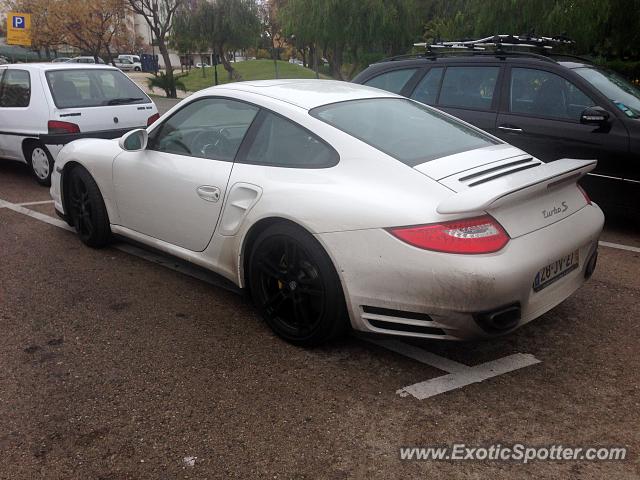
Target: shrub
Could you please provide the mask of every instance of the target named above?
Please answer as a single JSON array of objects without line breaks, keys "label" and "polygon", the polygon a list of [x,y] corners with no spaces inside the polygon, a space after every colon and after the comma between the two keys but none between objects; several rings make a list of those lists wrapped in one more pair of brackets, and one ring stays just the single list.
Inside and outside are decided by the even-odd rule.
[{"label": "shrub", "polygon": [[154,76],[148,79],[148,86],[150,89],[157,88],[164,90],[167,97],[170,97],[172,90],[181,90],[186,92],[186,88],[184,84],[181,79],[185,74],[181,75],[174,73],[172,78],[168,77],[164,72],[159,72],[157,76]]}]

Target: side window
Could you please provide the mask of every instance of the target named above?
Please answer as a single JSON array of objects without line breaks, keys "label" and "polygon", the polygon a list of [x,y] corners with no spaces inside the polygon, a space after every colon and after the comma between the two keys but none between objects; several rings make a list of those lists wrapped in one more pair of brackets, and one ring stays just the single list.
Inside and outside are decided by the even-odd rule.
[{"label": "side window", "polygon": [[401,70],[397,70],[384,73],[373,78],[364,83],[365,85],[385,90],[390,92],[399,94],[403,88],[415,73],[417,69],[405,69]]},{"label": "side window", "polygon": [[436,103],[441,80],[444,68],[439,67],[430,69],[415,89],[411,97],[413,99],[423,103],[432,105]]},{"label": "side window", "polygon": [[188,104],[166,120],[162,125],[153,131],[149,143],[149,148],[157,151],[204,158],[228,161],[233,161],[244,137],[258,111],[257,107],[238,101],[216,98],[205,98]]},{"label": "side window", "polygon": [[275,114],[264,111],[262,120],[251,145],[246,155],[245,162],[253,164],[285,167],[304,168],[320,168],[334,166],[338,161],[338,155],[334,150],[310,132],[298,125]]},{"label": "side window", "polygon": [[448,67],[445,72],[438,104],[445,106],[459,107],[483,110],[490,110],[499,72],[499,67],[479,67]]},{"label": "side window", "polygon": [[512,68],[511,72],[510,93],[510,112],[528,114],[561,119],[579,121],[581,113],[585,108],[593,105],[593,101],[573,84],[562,77],[553,73],[541,70],[524,68]]},{"label": "side window", "polygon": [[5,71],[0,92],[0,107],[28,107],[30,102],[30,76],[28,71],[9,69]]}]

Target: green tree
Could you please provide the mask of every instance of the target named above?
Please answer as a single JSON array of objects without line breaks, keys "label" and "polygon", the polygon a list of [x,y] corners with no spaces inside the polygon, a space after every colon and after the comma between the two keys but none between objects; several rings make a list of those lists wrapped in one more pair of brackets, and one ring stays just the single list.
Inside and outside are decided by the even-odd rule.
[{"label": "green tree", "polygon": [[440,38],[451,40],[461,39],[469,36],[482,37],[497,34],[523,34],[534,32],[539,35],[551,36],[565,33],[576,42],[575,53],[588,54],[610,58],[631,57],[637,59],[640,55],[640,0],[438,0],[434,1],[420,0],[425,21],[425,39]]},{"label": "green tree", "polygon": [[167,41],[169,36],[169,32],[173,23],[173,16],[180,7],[184,5],[185,0],[128,0],[130,7],[133,12],[142,16],[145,20],[153,33],[154,41],[156,42],[164,61],[166,78],[164,81],[169,87],[167,96],[171,98],[177,98],[176,88],[173,84],[173,69],[168,49]]},{"label": "green tree", "polygon": [[212,51],[218,55],[223,66],[228,73],[230,79],[241,80],[240,76],[233,67],[228,58],[229,51],[254,46],[260,34],[260,23],[257,6],[255,0],[217,0],[213,3],[205,1],[200,3],[195,12],[195,18],[196,30],[200,39],[211,47]]},{"label": "green tree", "polygon": [[[350,78],[362,65],[362,55],[372,51],[381,50],[389,54],[407,51],[410,47],[412,42],[420,37],[419,17],[415,15],[416,4],[414,0],[289,0],[279,11],[280,19],[285,36],[294,35],[296,39],[321,51],[328,60],[333,78],[341,79]],[[344,63],[350,63],[351,67],[347,73],[343,71]]]}]

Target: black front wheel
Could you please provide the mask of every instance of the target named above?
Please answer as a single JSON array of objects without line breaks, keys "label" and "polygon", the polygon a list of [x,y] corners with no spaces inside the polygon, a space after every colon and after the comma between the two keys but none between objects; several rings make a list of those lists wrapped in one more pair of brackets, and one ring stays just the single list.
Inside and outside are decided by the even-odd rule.
[{"label": "black front wheel", "polygon": [[338,276],[330,259],[320,244],[309,234],[296,226],[287,224],[276,224],[262,232],[257,239],[251,252],[249,264],[249,283],[253,300],[260,312],[274,332],[291,343],[302,346],[314,346],[336,337],[343,333],[348,323],[343,293]]},{"label": "black front wheel", "polygon": [[109,241],[111,234],[107,212],[102,196],[96,183],[87,170],[81,167],[77,167],[71,171],[67,191],[68,199],[66,203],[70,219],[82,242],[91,247],[98,248],[105,246]]}]

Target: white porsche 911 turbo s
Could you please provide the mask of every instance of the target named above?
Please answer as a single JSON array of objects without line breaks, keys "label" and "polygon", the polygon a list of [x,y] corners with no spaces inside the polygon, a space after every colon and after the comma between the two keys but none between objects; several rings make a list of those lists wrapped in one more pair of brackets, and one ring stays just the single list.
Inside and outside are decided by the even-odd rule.
[{"label": "white porsche 911 turbo s", "polygon": [[132,239],[219,273],[250,293],[258,309],[276,334],[298,345],[312,345],[331,339],[350,326],[359,331],[455,340],[506,333],[537,317],[569,297],[594,272],[598,241],[604,220],[602,212],[575,183],[596,164],[592,161],[566,159],[544,164],[524,152],[446,114],[403,97],[361,85],[323,80],[283,80],[239,83],[206,89],[182,101],[148,129],[133,130],[118,140],[82,139],[65,146],[58,156],[51,190],[57,212],[75,227],[82,241],[91,247],[105,246],[113,234]]}]

